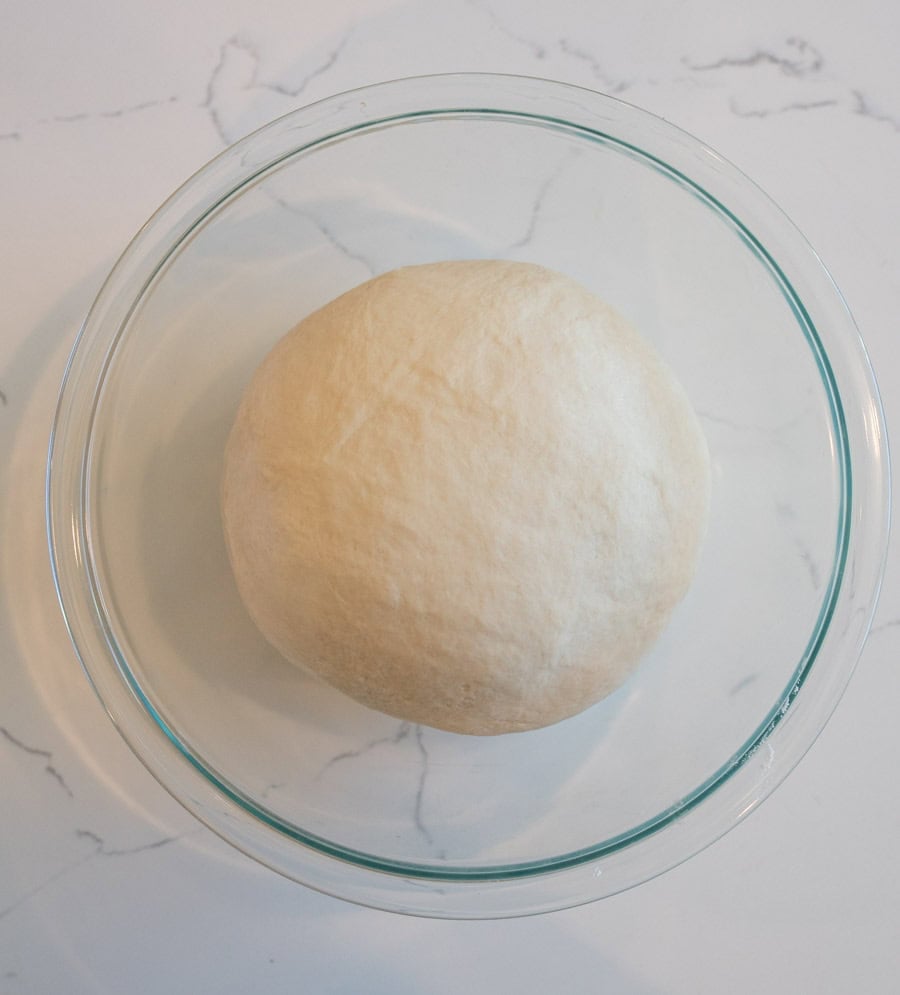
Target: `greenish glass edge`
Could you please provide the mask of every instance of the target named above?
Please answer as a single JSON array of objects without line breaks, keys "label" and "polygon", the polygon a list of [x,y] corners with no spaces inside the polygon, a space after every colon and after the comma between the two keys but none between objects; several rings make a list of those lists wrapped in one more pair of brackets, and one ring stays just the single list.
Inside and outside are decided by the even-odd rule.
[{"label": "greenish glass edge", "polygon": [[[107,642],[119,670],[136,698],[179,753],[223,795],[272,829],[320,853],[372,870],[425,880],[469,882],[520,879],[563,870],[597,860],[647,838],[691,810],[742,767],[784,719],[804,683],[824,639],[834,611],[849,552],[850,517],[852,505],[852,469],[849,461],[845,414],[833,371],[812,319],[780,266],[756,236],[719,200],[684,173],[636,145],[599,130],[551,116],[489,108],[462,107],[409,112],[356,124],[285,152],[249,174],[244,180],[213,202],[187,228],[151,272],[121,324],[107,354],[103,369],[104,376],[117,344],[141,299],[184,242],[230,199],[291,158],[359,132],[424,118],[443,119],[459,115],[477,115],[543,124],[570,133],[575,132],[597,143],[618,147],[679,183],[729,222],[738,234],[771,272],[811,348],[828,397],[833,429],[837,435],[842,484],[839,502],[836,556],[828,589],[807,647],[781,700],[772,708],[756,731],[728,761],[688,795],[652,819],[599,844],[541,861],[527,861],[486,868],[443,867],[380,858],[299,830],[257,804],[198,759],[173,730],[146,695],[120,651],[104,612],[91,557],[85,559],[95,606]],[[87,499],[85,476],[81,499]],[[93,432],[93,412],[88,435]]]}]

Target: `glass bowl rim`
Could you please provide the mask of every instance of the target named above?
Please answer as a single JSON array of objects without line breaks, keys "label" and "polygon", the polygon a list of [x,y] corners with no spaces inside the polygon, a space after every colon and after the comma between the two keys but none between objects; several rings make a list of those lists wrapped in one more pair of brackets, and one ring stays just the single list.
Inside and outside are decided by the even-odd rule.
[{"label": "glass bowl rim", "polygon": [[[489,74],[450,74],[393,80],[329,97],[276,119],[225,150],[188,180],[159,208],[124,251],[100,291],[77,338],[64,376],[50,439],[46,489],[47,527],[54,583],[76,653],[109,715],[133,750],[167,790],[225,839],[290,877],[317,886],[282,856],[266,860],[266,852],[284,850],[284,842],[384,879],[497,888],[597,865],[682,821],[740,773],[764,744],[771,744],[795,706],[817,659],[839,600],[845,594],[844,571],[858,538],[852,527],[872,527],[866,539],[881,561],[870,564],[870,607],[844,671],[812,722],[805,722],[806,739],[787,754],[791,762],[771,765],[723,828],[679,858],[684,859],[720,835],[760,803],[790,771],[822,729],[850,677],[874,611],[884,567],[889,523],[889,459],[876,457],[865,464],[876,485],[862,491],[868,506],[881,506],[879,515],[854,516],[860,497],[852,466],[859,447],[851,448],[844,403],[830,359],[808,310],[777,260],[749,225],[714,192],[667,158],[600,128],[598,123],[653,132],[650,144],[709,157],[716,175],[724,174],[753,195],[815,262],[819,274],[830,286],[868,395],[877,440],[887,446],[881,402],[868,359],[845,303],[816,255],[784,215],[740,172],[691,136],[618,99],[573,86],[540,79]],[[828,399],[840,457],[841,488],[838,531],[831,577],[815,628],[785,690],[744,745],[693,791],[658,815],[611,840],[541,860],[467,868],[392,860],[355,850],[303,831],[249,798],[188,748],[146,695],[115,640],[92,563],[89,490],[93,424],[111,358],[135,308],[191,234],[230,201],[287,160],[346,137],[397,124],[467,115],[482,119],[501,118],[578,134],[581,138],[612,145],[666,174],[719,214],[770,270],[813,352]],[[536,100],[557,108],[576,103],[592,123],[526,109]],[[257,824],[246,832],[235,832],[233,808]],[[255,161],[252,154],[274,137],[281,150]],[[506,95],[495,108],[486,99],[505,88],[522,98]],[[438,91],[428,107],[421,107],[423,88]],[[161,226],[165,251],[160,256],[152,251]],[[110,334],[108,323],[118,297],[120,315]],[[292,131],[310,132],[308,140],[298,145]],[[136,734],[136,707],[147,720]],[[260,848],[259,832],[277,835]],[[182,766],[159,752],[173,749]],[[229,182],[209,183],[223,171]],[[112,691],[119,680],[127,695]],[[65,444],[74,433],[80,445]],[[334,117],[349,119],[335,128]]]}]

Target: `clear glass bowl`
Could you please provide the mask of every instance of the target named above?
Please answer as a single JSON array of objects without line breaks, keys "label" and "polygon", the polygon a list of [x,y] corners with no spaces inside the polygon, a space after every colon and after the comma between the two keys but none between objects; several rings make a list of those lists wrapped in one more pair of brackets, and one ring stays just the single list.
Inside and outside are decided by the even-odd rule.
[{"label": "clear glass bowl", "polygon": [[[637,884],[689,857],[739,822],[786,776],[820,731],[850,677],[870,624],[883,569],[888,523],[888,456],[878,391],[852,319],[826,271],[800,234],[760,191],[716,153],[677,129],[618,100],[561,84],[515,77],[451,76],[394,81],[328,99],[280,119],[224,152],[176,192],[138,233],[113,270],[85,322],[62,387],[49,458],[47,527],[60,600],[78,655],[114,722],[138,756],[175,797],[226,840],[285,875],[334,895],[390,910],[452,918],[529,914],[594,900]],[[277,657],[254,628],[240,604],[226,558],[218,509],[223,446],[243,388],[260,358],[299,318],[373,274],[401,265],[459,257],[502,257],[535,261],[574,276],[628,316],[666,357],[693,400],[707,434],[714,468],[711,521],[696,580],[663,637],[624,688],[574,719],[537,732],[472,739],[405,724],[355,704]]]}]

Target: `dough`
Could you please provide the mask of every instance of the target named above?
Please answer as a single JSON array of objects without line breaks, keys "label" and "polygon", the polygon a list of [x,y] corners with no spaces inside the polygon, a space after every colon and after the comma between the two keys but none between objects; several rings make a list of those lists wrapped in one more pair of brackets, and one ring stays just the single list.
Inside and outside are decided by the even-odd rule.
[{"label": "dough", "polygon": [[305,319],[272,349],[247,388],[227,445],[223,492],[224,532],[240,595],[261,631],[285,656],[363,703],[403,719],[461,733],[494,734],[540,727],[573,715],[618,688],[656,637],[690,584],[707,515],[710,466],[705,441],[685,394],[654,350],[618,314],[569,278],[535,265],[501,261],[459,261],[400,268],[357,287]]}]

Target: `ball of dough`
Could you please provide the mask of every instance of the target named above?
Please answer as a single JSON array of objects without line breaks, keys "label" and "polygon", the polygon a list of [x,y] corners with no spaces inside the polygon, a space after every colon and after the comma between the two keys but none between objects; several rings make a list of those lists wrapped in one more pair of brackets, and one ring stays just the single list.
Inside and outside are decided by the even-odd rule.
[{"label": "ball of dough", "polygon": [[224,532],[240,595],[261,631],[284,655],[366,705],[407,720],[461,733],[492,734],[537,728],[573,715],[618,688],[659,633],[690,583],[707,514],[710,468],[706,444],[685,394],[654,350],[613,310],[572,280],[536,265],[501,261],[458,261],[395,269],[354,289],[306,318],[271,350],[246,389],[227,447],[223,491]]}]

